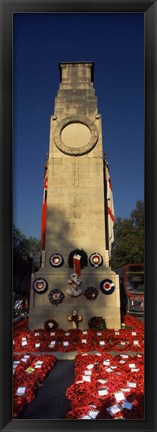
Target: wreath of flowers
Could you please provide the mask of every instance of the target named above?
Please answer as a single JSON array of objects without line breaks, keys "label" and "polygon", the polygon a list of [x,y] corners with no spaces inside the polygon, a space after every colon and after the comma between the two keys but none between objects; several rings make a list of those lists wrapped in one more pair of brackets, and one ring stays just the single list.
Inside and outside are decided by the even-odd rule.
[{"label": "wreath of flowers", "polygon": [[98,267],[102,265],[103,263],[103,258],[100,254],[95,252],[96,253],[92,253],[89,257],[89,259],[90,265],[92,265],[94,267]]},{"label": "wreath of flowers", "polygon": [[64,295],[62,291],[58,289],[53,289],[53,291],[52,289],[48,295],[49,300],[51,303],[56,305],[57,307],[58,305],[58,304],[62,302],[64,298]]},{"label": "wreath of flowers", "polygon": [[88,324],[89,328],[94,329],[96,329],[101,330],[106,328],[106,324],[105,319],[101,317],[95,317],[97,316],[90,318],[90,321],[89,319]]},{"label": "wreath of flowers", "polygon": [[[13,418],[17,418],[19,414],[22,410],[26,404],[30,403],[36,396],[36,390],[39,385],[45,378],[51,369],[55,366],[56,358],[54,355],[43,355],[35,356],[30,354],[27,356],[23,357],[23,353],[22,356],[18,355],[19,356],[14,356],[13,361]],[[21,394],[21,389],[23,391]]]},{"label": "wreath of flowers", "polygon": [[48,284],[46,280],[42,278],[39,278],[35,280],[33,284],[33,288],[36,293],[41,294],[45,293],[48,289]]},{"label": "wreath of flowers", "polygon": [[108,279],[103,279],[105,280],[101,281],[100,286],[100,288],[103,294],[109,295],[113,293],[115,289],[115,286],[112,280]]},{"label": "wreath of flowers", "polygon": [[95,300],[97,297],[99,293],[97,289],[91,286],[87,287],[87,288],[84,293],[84,296],[89,300]]},{"label": "wreath of flowers", "polygon": [[[65,418],[70,419],[70,418],[77,419],[83,418],[82,415],[87,414],[89,409],[89,417],[101,419],[114,419],[118,418],[129,419],[144,419],[144,372],[144,364],[143,366],[144,358],[140,358],[140,363],[138,356],[129,356],[123,365],[122,360],[123,356],[114,356],[109,354],[104,351],[104,353],[95,353],[94,355],[86,353],[81,355],[80,352],[75,358],[75,382],[66,389],[66,396],[69,400],[71,410],[67,412]],[[132,366],[139,369],[139,372],[133,372]],[[88,381],[85,379],[89,374]],[[93,407],[96,411],[94,416]]]},{"label": "wreath of flowers", "polygon": [[47,319],[49,320],[45,321],[44,325],[44,329],[47,331],[52,331],[53,329],[57,329],[58,327],[58,323],[53,319]]},{"label": "wreath of flowers", "polygon": [[80,265],[82,270],[85,266],[88,266],[88,256],[86,252],[82,249],[74,249],[74,250],[70,252],[68,259],[68,263],[70,268],[73,268],[73,258],[75,254],[81,256],[80,261]]},{"label": "wreath of flowers", "polygon": [[[127,330],[122,330],[116,331],[103,329],[99,330],[98,325],[96,328],[92,328],[82,331],[79,329],[71,329],[66,332],[62,329],[58,328],[56,329],[52,328],[50,332],[45,329],[34,329],[33,331],[27,328],[14,330],[13,337],[13,350],[16,352],[33,352],[59,351],[65,352],[68,351],[89,352],[89,351],[98,350],[98,352],[103,354],[109,351],[123,352],[128,350],[139,353],[143,351],[143,332],[137,335],[135,340],[134,336]],[[137,356],[139,364],[143,363],[143,355],[139,354]],[[128,355],[124,359],[119,356],[118,359],[122,359],[122,368],[128,360],[125,359],[129,357]],[[133,377],[133,372],[137,375],[137,370],[130,372]],[[81,359],[85,362],[86,356]],[[68,344],[62,343],[66,341]],[[139,371],[138,373],[138,381],[139,379]],[[99,318],[98,316],[93,318]]]},{"label": "wreath of flowers", "polygon": [[64,261],[63,256],[61,254],[57,253],[56,254],[52,254],[49,259],[50,264],[54,267],[57,268],[61,267],[62,265],[63,267]]}]

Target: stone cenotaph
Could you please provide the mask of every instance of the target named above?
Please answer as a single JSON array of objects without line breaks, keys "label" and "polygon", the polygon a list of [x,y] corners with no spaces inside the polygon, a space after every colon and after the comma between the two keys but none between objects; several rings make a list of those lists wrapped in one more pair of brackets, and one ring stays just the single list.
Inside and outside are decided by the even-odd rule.
[{"label": "stone cenotaph", "polygon": [[[46,320],[51,319],[56,320],[61,328],[68,329],[72,327],[69,317],[76,310],[81,318],[79,324],[80,329],[88,328],[88,322],[91,317],[97,316],[105,319],[107,328],[119,329],[121,325],[120,310],[119,276],[110,269],[109,262],[109,255],[106,226],[106,203],[104,169],[101,116],[98,111],[97,99],[93,84],[94,66],[93,62],[59,63],[60,83],[54,106],[54,113],[51,117],[50,124],[50,130],[49,151],[47,163],[47,201],[45,239],[45,245],[42,255],[42,264],[40,270],[32,276],[32,284],[30,298],[29,323],[30,329],[43,327]],[[68,258],[71,252],[76,250],[85,252],[87,259],[87,263],[78,274],[77,269],[69,266]],[[76,261],[80,264],[81,254],[76,254]],[[76,289],[76,296],[72,294]]]}]

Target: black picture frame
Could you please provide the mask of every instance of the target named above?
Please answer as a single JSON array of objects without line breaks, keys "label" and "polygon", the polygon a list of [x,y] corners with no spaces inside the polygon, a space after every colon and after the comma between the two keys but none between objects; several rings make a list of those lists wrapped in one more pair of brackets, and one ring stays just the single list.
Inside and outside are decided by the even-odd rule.
[{"label": "black picture frame", "polygon": [[[157,430],[157,388],[156,371],[157,341],[155,337],[157,333],[157,297],[156,293],[157,287],[156,269],[157,249],[156,221],[157,217],[157,145],[156,141],[157,137],[157,0],[125,0],[79,1],[27,0],[1,0],[0,8],[1,18],[0,26],[1,30],[1,83],[0,95],[2,95],[1,114],[2,126],[0,130],[1,135],[0,172],[1,177],[0,184],[0,206],[1,210],[0,241],[0,269],[1,285],[0,289],[1,323],[0,327],[1,383],[1,405],[0,409],[1,423],[1,430],[7,432],[16,431],[43,431],[52,430],[56,431],[99,430],[126,430],[133,431],[140,430],[152,432]],[[133,421],[92,421],[88,422],[84,421],[79,422],[68,420],[12,420],[12,308],[12,14],[16,12],[143,12],[145,23],[145,302],[146,306],[145,323],[145,420]]]}]

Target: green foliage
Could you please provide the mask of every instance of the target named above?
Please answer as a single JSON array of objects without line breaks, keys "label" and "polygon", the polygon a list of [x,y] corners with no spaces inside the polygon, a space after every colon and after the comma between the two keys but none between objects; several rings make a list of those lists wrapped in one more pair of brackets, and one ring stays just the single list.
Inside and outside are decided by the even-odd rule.
[{"label": "green foliage", "polygon": [[13,227],[13,253],[14,257],[18,257],[20,261],[20,262],[25,261],[32,259],[32,271],[37,271],[40,267],[41,247],[41,241],[35,238],[36,237],[31,237],[27,238],[19,229],[14,226]]},{"label": "green foliage", "polygon": [[144,201],[140,200],[136,202],[136,208],[130,212],[130,218],[123,219],[121,218],[117,218],[114,228],[114,235],[115,239],[112,250],[112,256],[110,264],[113,270],[127,264],[133,263],[132,264],[144,262]]}]

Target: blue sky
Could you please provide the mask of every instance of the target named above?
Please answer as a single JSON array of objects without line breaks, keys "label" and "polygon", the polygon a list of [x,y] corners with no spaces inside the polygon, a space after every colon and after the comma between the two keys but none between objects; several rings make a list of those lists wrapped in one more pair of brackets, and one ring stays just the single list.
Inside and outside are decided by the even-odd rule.
[{"label": "blue sky", "polygon": [[50,117],[53,113],[54,107],[54,101],[59,85],[59,74],[58,63],[73,61],[91,61],[95,63],[94,78],[94,85],[98,99],[98,107],[102,117],[103,129],[103,146],[108,158],[114,198],[115,214],[123,218],[129,217],[131,211],[135,206],[137,199],[144,199],[144,14],[139,13],[28,13],[15,13],[13,21],[13,182],[13,219],[15,224],[25,235],[40,238],[41,232],[41,218],[44,166],[49,146],[49,133]]}]

